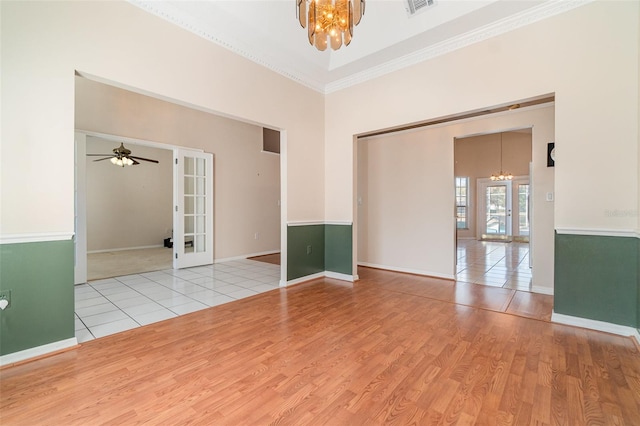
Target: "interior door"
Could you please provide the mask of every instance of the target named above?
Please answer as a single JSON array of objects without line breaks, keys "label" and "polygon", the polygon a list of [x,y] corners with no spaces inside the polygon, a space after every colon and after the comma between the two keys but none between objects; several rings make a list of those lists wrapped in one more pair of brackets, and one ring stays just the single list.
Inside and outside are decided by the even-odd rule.
[{"label": "interior door", "polygon": [[213,223],[213,187],[213,155],[201,152],[177,149],[174,152],[174,193],[175,201],[173,227],[173,248],[174,252],[173,267],[176,269],[209,264],[213,263],[214,256],[213,247],[214,236]]},{"label": "interior door", "polygon": [[513,233],[514,237],[518,237],[517,240],[523,242],[528,242],[530,235],[530,220],[531,216],[530,211],[530,190],[529,177],[522,177],[520,178],[515,178],[512,183],[512,196],[513,204],[512,208],[513,214]]},{"label": "interior door", "polygon": [[479,239],[510,240],[512,236],[512,194],[511,181],[500,181],[500,182],[478,179],[478,227]]}]

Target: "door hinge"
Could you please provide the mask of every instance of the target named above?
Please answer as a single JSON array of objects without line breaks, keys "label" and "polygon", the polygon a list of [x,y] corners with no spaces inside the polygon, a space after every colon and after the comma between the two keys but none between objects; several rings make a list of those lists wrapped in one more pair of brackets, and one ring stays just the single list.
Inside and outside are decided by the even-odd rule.
[{"label": "door hinge", "polygon": [[175,259],[178,259],[178,255],[179,254],[175,253]]},{"label": "door hinge", "polygon": [[178,207],[177,204],[175,207],[175,211],[178,212]]},{"label": "door hinge", "polygon": [[175,162],[176,166],[178,164],[178,160],[176,157]]}]

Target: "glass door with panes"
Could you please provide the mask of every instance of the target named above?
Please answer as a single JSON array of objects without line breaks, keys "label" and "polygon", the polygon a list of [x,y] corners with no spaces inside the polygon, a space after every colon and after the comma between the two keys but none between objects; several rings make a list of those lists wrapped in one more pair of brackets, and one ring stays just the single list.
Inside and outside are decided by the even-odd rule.
[{"label": "glass door with panes", "polygon": [[498,240],[511,241],[515,239],[526,243],[529,239],[530,229],[530,192],[529,177],[515,177],[512,181],[508,180],[499,182],[488,179],[478,179],[478,208],[477,215],[478,231],[477,229],[478,239],[487,240]]},{"label": "glass door with panes", "polygon": [[529,177],[524,178],[515,178],[512,183],[513,215],[513,232],[514,240],[525,242],[529,242],[530,232],[530,190]]},{"label": "glass door with panes", "polygon": [[176,269],[213,263],[213,154],[177,149],[174,152],[174,186],[175,201],[174,218],[174,255],[173,264]]},{"label": "glass door with panes", "polygon": [[479,239],[486,240],[510,240],[512,235],[512,223],[511,219],[512,209],[512,199],[511,182],[507,181],[497,182],[486,179],[478,179],[478,229]]}]

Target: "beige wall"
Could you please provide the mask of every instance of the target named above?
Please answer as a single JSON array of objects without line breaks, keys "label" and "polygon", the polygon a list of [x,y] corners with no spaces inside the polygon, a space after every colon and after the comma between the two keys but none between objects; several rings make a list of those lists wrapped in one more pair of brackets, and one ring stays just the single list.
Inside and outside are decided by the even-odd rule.
[{"label": "beige wall", "polygon": [[545,201],[545,193],[554,191],[554,168],[546,168],[546,143],[554,140],[554,105],[547,105],[523,109],[383,136],[364,138],[358,142],[357,247],[358,262],[429,275],[452,278],[455,270],[454,165],[454,140],[461,137],[518,128],[532,128],[533,195],[532,236],[531,253],[533,264],[533,286],[536,291],[549,292],[553,289],[554,253],[554,203]]},{"label": "beige wall", "polygon": [[[366,132],[476,110],[552,93],[556,96],[554,118],[555,130],[546,131],[545,143],[555,139],[558,159],[552,176],[540,169],[537,197],[544,197],[545,192],[555,192],[555,203],[540,203],[553,219],[550,223],[558,229],[591,232],[599,230],[623,231],[632,230],[638,226],[637,216],[613,217],[606,211],[635,209],[638,204],[638,39],[640,4],[636,2],[593,2],[576,9],[364,83],[328,95],[326,99],[326,209],[327,220],[351,220],[356,207],[354,189],[354,136]],[[443,145],[439,163],[434,166],[441,176],[453,176],[453,144]],[[553,263],[545,262],[550,268],[538,268],[538,286],[553,288],[553,273],[540,276],[540,271],[553,271]],[[546,248],[553,248],[553,229],[544,226],[547,243],[537,242]],[[453,238],[442,240],[442,253],[452,253]],[[443,211],[439,224],[445,228],[453,218],[449,211]],[[452,260],[452,259],[433,272],[452,273]],[[452,206],[453,202],[444,195],[434,203]]]},{"label": "beige wall", "polygon": [[248,121],[286,130],[285,198],[286,212],[290,220],[322,220],[324,215],[324,96],[201,38],[125,2],[2,2],[1,8],[2,70],[2,102],[1,227],[3,235],[42,233],[70,233],[74,231],[74,168],[68,157],[73,152],[75,71],[91,75],[139,92],[153,94],[208,111],[219,112]]},{"label": "beige wall", "polygon": [[[262,151],[262,128],[257,126],[185,107],[78,77],[76,81],[76,127],[82,130],[129,137],[155,142],[201,149],[214,155],[214,255],[216,259],[222,259],[280,250],[280,156]],[[172,180],[169,180],[167,189],[172,198]]]},{"label": "beige wall", "polygon": [[[137,166],[116,167],[107,160],[94,162],[102,157],[86,157],[86,167],[87,251],[97,251],[154,246],[162,246],[164,238],[171,237],[173,196],[172,191],[173,174],[172,161],[172,151],[147,147],[125,144],[134,156],[159,160],[158,164],[142,161]],[[86,144],[87,153],[110,153],[119,143],[88,136]]]},{"label": "beige wall", "polygon": [[[493,106],[550,93],[556,93],[555,132],[558,160],[555,170],[555,227],[564,229],[593,230],[626,230],[640,228],[638,215],[607,215],[610,210],[633,211],[639,206],[639,137],[638,68],[640,3],[596,1],[573,10],[340,91],[323,96],[186,31],[165,22],[125,2],[1,2],[2,84],[0,229],[3,235],[71,233],[74,229],[74,172],[68,158],[73,149],[75,71],[193,106],[286,130],[284,199],[288,220],[352,221],[356,218],[354,134]],[[453,176],[453,149],[451,144],[437,170]],[[543,173],[544,184],[553,186],[552,179]],[[445,265],[437,270],[453,270]]]},{"label": "beige wall", "polygon": [[[484,108],[551,93],[556,93],[556,145],[559,159],[556,168],[556,226],[564,228],[601,229],[633,229],[637,224],[636,217],[610,217],[605,214],[606,209],[635,209],[638,201],[638,56],[639,2],[602,2],[598,1],[416,65],[328,95],[326,99],[326,215],[328,220],[350,220],[353,216],[353,136],[365,132]],[[612,189],[612,180],[600,178],[604,173],[619,184]]]},{"label": "beige wall", "polygon": [[[500,173],[501,164],[500,162],[501,136],[500,132],[486,135],[474,136],[456,139],[454,145],[454,176],[469,177],[468,200],[468,216],[467,221],[468,229],[459,229],[457,233],[458,238],[476,238],[477,212],[477,178],[489,178],[493,174]],[[518,132],[502,132],[502,171],[517,176],[529,176],[529,164],[531,160],[532,150],[531,129]]]}]

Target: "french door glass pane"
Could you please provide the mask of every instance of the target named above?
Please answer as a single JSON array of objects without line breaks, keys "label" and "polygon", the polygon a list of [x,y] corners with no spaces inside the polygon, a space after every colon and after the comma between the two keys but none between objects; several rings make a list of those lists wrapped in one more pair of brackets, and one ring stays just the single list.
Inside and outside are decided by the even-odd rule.
[{"label": "french door glass pane", "polygon": [[195,170],[194,163],[194,158],[190,157],[185,157],[185,161],[184,172],[185,175],[194,175]]},{"label": "french door glass pane", "polygon": [[184,194],[187,195],[192,195],[195,193],[194,188],[194,178],[190,176],[185,176],[184,181]]},{"label": "french door glass pane", "polygon": [[185,245],[185,253],[193,253],[194,251],[194,236],[192,235],[185,235],[184,239]]},{"label": "french door glass pane", "polygon": [[504,184],[499,186],[488,186],[486,189],[486,219],[485,234],[494,235],[506,235],[507,231],[506,227],[507,223],[506,208],[506,194],[507,188]]},{"label": "french door glass pane", "polygon": [[206,231],[205,227],[206,217],[206,161],[202,158],[185,157],[184,184],[184,193],[185,253],[201,253],[206,251]]}]

